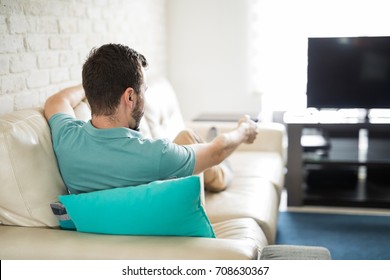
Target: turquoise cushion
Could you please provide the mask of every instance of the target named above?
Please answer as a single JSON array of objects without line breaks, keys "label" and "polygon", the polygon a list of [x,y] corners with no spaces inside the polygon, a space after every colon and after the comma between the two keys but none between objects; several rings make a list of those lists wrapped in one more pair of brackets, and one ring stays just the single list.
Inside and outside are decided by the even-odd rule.
[{"label": "turquoise cushion", "polygon": [[118,188],[87,193],[66,195],[58,197],[64,205],[68,214],[74,223],[78,231],[85,232],[109,234],[136,235],[155,235],[215,237],[212,227],[201,203],[200,194],[200,180],[198,176],[191,176],[178,179],[162,181],[156,181],[148,184],[132,187]]}]

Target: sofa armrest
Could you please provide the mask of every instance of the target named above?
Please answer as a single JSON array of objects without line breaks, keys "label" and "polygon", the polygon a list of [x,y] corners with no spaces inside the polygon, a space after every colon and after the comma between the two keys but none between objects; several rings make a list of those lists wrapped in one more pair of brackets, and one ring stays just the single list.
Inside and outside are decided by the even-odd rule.
[{"label": "sofa armrest", "polygon": [[[244,151],[251,151],[274,152],[278,152],[285,162],[286,157],[287,145],[287,135],[286,131],[285,126],[279,123],[258,123],[258,136],[253,144],[242,144],[237,150]],[[193,121],[191,122],[187,122],[186,126],[191,129],[198,133],[203,139],[207,139],[207,135],[210,129],[214,127],[217,129],[217,134],[227,132],[233,129],[237,126],[237,123],[231,122]]]}]

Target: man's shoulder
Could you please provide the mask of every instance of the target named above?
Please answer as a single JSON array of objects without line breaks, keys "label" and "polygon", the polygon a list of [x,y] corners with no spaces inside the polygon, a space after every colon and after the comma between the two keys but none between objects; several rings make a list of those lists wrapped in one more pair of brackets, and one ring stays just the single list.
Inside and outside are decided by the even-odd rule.
[{"label": "man's shoulder", "polygon": [[57,113],[53,115],[52,115],[48,121],[48,122],[51,127],[54,125],[58,124],[62,125],[68,123],[85,124],[85,122],[80,120],[75,119],[74,117],[68,114],[62,113]]},{"label": "man's shoulder", "polygon": [[75,119],[73,116],[67,114],[61,113],[57,113],[50,117],[50,118],[48,122],[50,129],[52,137],[53,143],[55,145],[57,145],[59,140],[64,138],[65,134],[66,135],[73,138],[78,135],[79,135],[80,128],[84,127],[85,122],[80,120]]},{"label": "man's shoulder", "polygon": [[148,138],[140,138],[140,143],[145,145],[146,146],[150,146],[159,147],[159,149],[171,149],[176,146],[178,145],[174,143],[168,139],[164,138],[158,138],[154,139]]},{"label": "man's shoulder", "polygon": [[74,120],[74,116],[73,118],[71,115],[63,113],[55,113],[57,114],[53,114],[49,119],[48,122],[51,123],[56,121],[65,120]]}]

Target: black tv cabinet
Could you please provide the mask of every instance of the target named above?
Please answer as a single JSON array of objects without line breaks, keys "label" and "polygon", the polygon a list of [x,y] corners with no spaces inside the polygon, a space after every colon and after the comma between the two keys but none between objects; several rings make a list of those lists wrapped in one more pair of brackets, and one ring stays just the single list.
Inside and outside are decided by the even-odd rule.
[{"label": "black tv cabinet", "polygon": [[[315,120],[305,117],[290,118],[286,120],[288,139],[288,151],[286,185],[288,196],[288,206],[318,205],[327,206],[390,208],[390,120],[383,119],[376,123],[364,120],[360,121],[347,118],[331,122]],[[317,145],[305,140],[308,130],[310,138],[318,131],[320,140]]]}]

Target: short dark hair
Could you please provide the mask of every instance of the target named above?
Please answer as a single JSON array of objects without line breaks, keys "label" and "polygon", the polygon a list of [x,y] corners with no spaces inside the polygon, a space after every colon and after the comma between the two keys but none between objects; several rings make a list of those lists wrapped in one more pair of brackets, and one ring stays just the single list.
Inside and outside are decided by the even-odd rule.
[{"label": "short dark hair", "polygon": [[91,108],[92,114],[99,115],[110,115],[114,113],[119,104],[120,98],[124,91],[129,87],[133,88],[136,93],[140,93],[141,87],[144,81],[142,67],[146,68],[149,64],[143,55],[128,47],[120,44],[105,44],[98,48],[93,48],[83,66],[82,73],[82,82],[85,93]]}]

